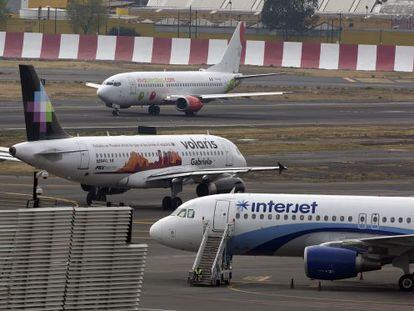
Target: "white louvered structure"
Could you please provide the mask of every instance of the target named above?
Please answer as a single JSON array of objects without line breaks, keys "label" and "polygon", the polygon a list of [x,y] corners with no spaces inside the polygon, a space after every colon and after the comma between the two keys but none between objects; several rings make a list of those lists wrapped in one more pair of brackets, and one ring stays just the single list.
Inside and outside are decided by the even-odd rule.
[{"label": "white louvered structure", "polygon": [[119,207],[81,208],[64,207],[60,208],[49,208],[0,210],[0,310],[137,310],[143,279],[147,249],[147,244],[130,244],[132,210],[128,207]]}]

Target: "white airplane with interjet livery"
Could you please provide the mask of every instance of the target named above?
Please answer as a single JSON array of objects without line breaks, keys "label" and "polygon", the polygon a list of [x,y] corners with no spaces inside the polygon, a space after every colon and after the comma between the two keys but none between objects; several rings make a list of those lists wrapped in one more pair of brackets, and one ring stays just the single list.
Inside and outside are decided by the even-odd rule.
[{"label": "white airplane with interjet livery", "polygon": [[164,197],[162,205],[166,209],[176,209],[182,202],[178,195],[182,190],[184,184],[197,183],[196,192],[198,196],[229,192],[234,188],[242,193],[245,188],[244,181],[237,175],[254,171],[280,171],[284,169],[283,165],[256,167],[249,167],[236,145],[224,138],[212,135],[154,135],[72,137],[61,127],[50,100],[33,67],[29,65],[20,65],[20,71],[27,139],[29,141],[13,145],[9,150],[9,155],[0,148],[0,160],[20,160],[30,165],[71,181],[80,183],[83,190],[88,192],[86,200],[89,205],[95,200],[106,201],[106,195],[122,193],[132,188],[171,188],[171,196]]},{"label": "white airplane with interjet livery", "polygon": [[399,288],[404,291],[412,291],[414,287],[414,278],[410,264],[414,263],[414,198],[406,197],[354,196],[284,194],[270,194],[228,193],[193,199],[183,204],[170,215],[154,223],[150,230],[151,237],[169,247],[196,252],[200,246],[205,228],[213,233],[224,232],[227,226],[231,226],[232,232],[227,243],[225,254],[230,258],[234,255],[267,256],[287,256],[304,257],[305,274],[311,279],[328,280],[337,280],[356,277],[359,272],[379,270],[385,265],[390,264],[401,269],[404,273],[399,280]]},{"label": "white airplane with interjet livery", "polygon": [[97,95],[108,107],[113,109],[113,115],[118,115],[120,110],[134,106],[149,106],[148,111],[150,115],[160,115],[160,105],[175,105],[177,110],[183,112],[187,115],[193,115],[203,108],[203,104],[210,101],[240,97],[248,97],[281,95],[285,92],[262,92],[240,93],[228,93],[237,86],[245,79],[278,74],[273,73],[250,75],[242,75],[239,71],[239,67],[242,50],[242,43],[244,32],[244,22],[239,22],[220,62],[208,68],[197,71],[169,71],[135,72],[120,73],[110,77],[101,84],[87,82],[87,86],[97,89]]}]

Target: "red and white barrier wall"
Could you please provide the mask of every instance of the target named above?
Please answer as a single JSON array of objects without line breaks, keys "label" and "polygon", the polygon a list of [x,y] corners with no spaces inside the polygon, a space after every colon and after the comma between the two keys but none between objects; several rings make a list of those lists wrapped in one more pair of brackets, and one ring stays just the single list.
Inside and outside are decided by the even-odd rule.
[{"label": "red and white barrier wall", "polygon": [[[110,60],[165,64],[213,64],[219,61],[227,45],[227,40],[213,39],[207,40],[203,39],[134,37],[98,36],[94,35],[23,33],[0,32],[0,57],[9,58],[96,60]],[[412,72],[414,63],[414,46],[367,45],[315,43],[248,41],[244,45],[242,56],[242,63],[248,65],[305,68],[393,71],[401,71]]]}]

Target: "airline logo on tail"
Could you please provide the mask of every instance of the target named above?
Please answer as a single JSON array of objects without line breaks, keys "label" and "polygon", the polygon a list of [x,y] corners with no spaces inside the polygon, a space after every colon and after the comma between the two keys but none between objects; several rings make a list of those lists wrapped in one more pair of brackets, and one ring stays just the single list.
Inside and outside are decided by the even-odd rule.
[{"label": "airline logo on tail", "polygon": [[34,91],[34,102],[28,102],[27,111],[33,113],[33,122],[39,124],[39,129],[40,133],[47,133],[47,124],[52,122],[53,118],[53,113],[54,111],[50,100],[43,87],[44,86],[40,86],[40,91]]}]

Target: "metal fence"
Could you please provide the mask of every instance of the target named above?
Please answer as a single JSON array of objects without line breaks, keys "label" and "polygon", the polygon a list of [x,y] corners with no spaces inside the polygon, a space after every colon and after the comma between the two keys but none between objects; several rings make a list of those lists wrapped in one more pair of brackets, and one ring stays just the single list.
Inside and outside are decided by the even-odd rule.
[{"label": "metal fence", "polygon": [[147,249],[147,244],[130,244],[132,216],[132,209],[128,207],[108,207],[92,208],[64,207],[60,208],[48,208],[0,210],[0,310],[137,310],[143,279]]}]

